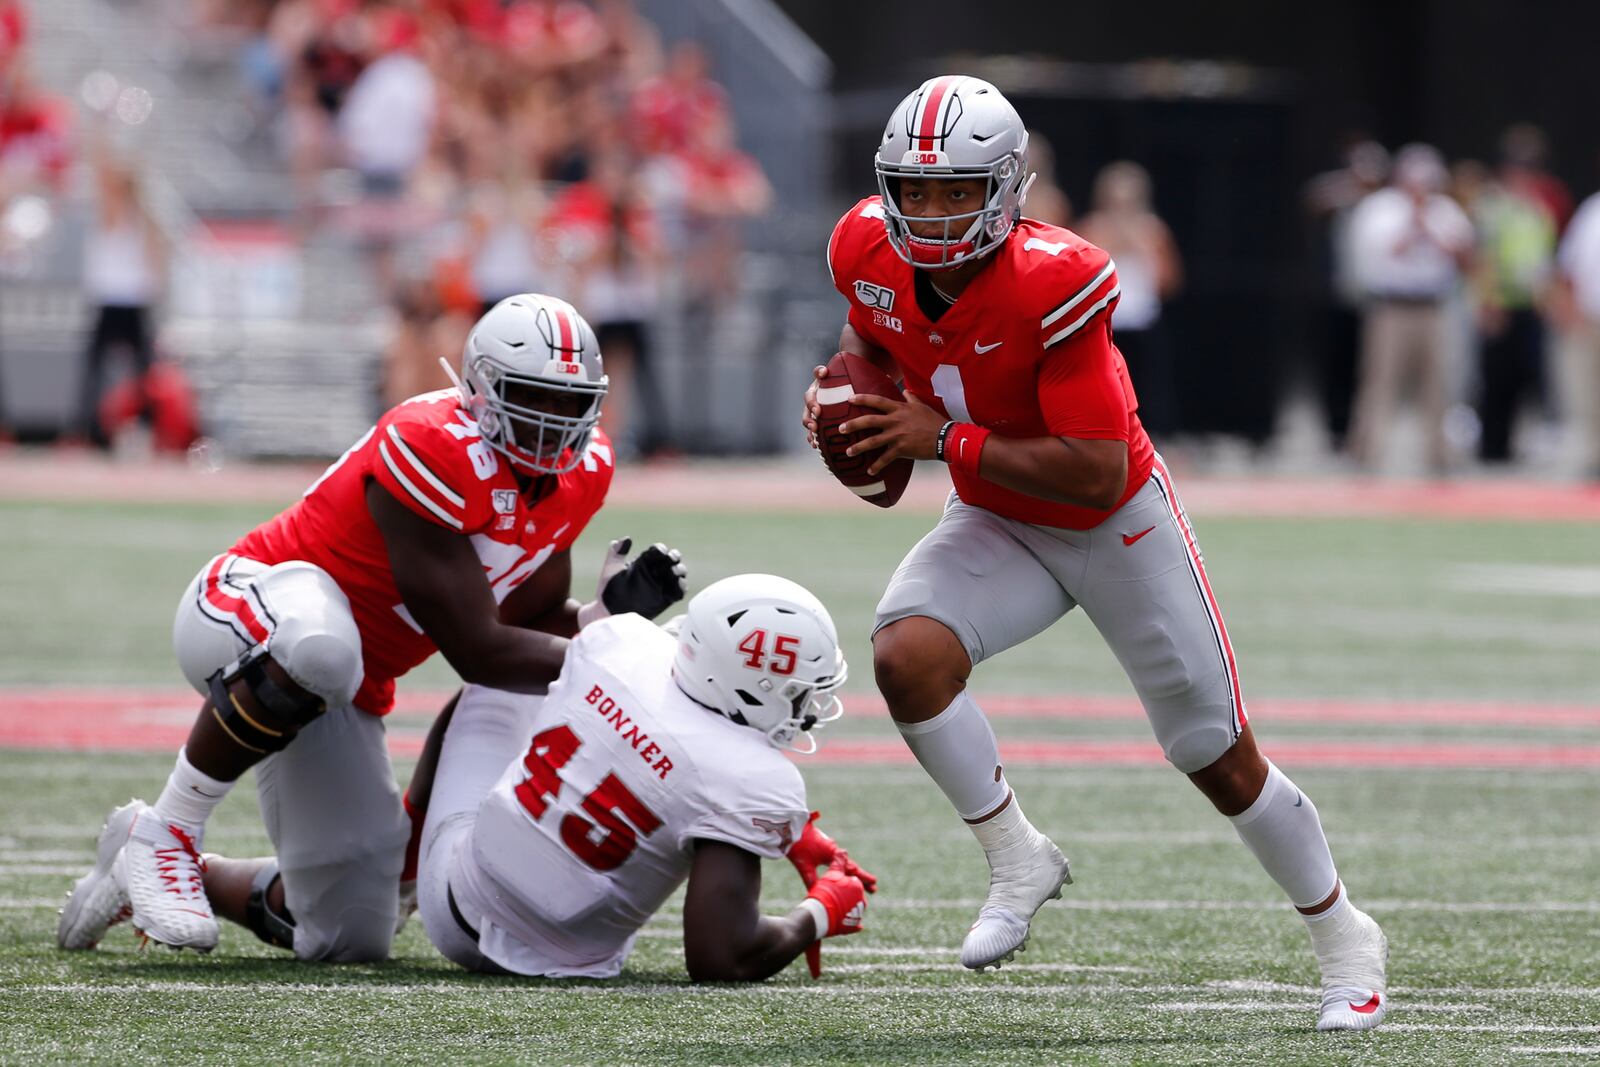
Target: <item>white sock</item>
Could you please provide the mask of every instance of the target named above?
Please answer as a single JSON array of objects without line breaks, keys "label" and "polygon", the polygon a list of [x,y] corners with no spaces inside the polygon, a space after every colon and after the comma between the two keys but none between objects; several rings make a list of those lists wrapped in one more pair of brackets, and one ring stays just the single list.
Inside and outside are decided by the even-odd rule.
[{"label": "white sock", "polygon": [[1269,773],[1260,795],[1245,812],[1229,817],[1240,837],[1268,873],[1284,890],[1296,907],[1309,907],[1327,899],[1339,882],[1315,805],[1269,760]]},{"label": "white sock", "polygon": [[1302,914],[1311,936],[1315,949],[1337,941],[1349,926],[1354,917],[1355,909],[1349,903],[1348,895],[1341,883],[1336,901],[1325,910],[1316,914]]},{"label": "white sock", "polygon": [[985,715],[964,689],[942,712],[931,719],[915,723],[896,723],[906,742],[924,769],[945,794],[962,818],[969,821],[991,813],[1005,801],[1010,791],[1002,773],[995,736]]},{"label": "white sock", "polygon": [[157,814],[166,822],[174,822],[191,829],[202,829],[210,814],[233,787],[234,782],[215,779],[194,768],[187,758],[185,748],[180,750],[173,770],[159,798],[153,806]]},{"label": "white sock", "polygon": [[991,818],[979,823],[969,823],[970,828],[993,863],[1008,862],[1008,853],[1021,846],[1031,851],[1039,833],[1022,811],[1020,803],[1013,795],[1003,809]]}]

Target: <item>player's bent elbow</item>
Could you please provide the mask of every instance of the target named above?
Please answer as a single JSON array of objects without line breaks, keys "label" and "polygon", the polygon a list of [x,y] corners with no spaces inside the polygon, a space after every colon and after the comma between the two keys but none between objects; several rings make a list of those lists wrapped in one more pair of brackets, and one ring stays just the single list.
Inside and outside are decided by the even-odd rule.
[{"label": "player's bent elbow", "polygon": [[686,944],[685,949],[685,964],[692,983],[727,983],[757,980],[762,976],[752,974],[740,965],[737,956],[730,951],[704,949],[697,951]]}]

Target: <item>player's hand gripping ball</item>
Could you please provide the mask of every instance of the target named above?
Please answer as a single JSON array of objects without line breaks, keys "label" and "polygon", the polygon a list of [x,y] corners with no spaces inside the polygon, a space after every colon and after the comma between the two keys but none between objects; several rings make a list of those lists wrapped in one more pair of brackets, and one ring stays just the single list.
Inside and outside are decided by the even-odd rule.
[{"label": "player's hand gripping ball", "polygon": [[832,357],[826,367],[826,376],[819,381],[816,397],[819,409],[817,421],[819,449],[828,469],[841,483],[867,502],[886,508],[895,504],[904,492],[914,465],[910,457],[896,460],[873,476],[867,472],[880,453],[881,448],[849,457],[845,451],[854,443],[871,435],[872,431],[860,431],[850,434],[841,433],[837,427],[853,418],[880,413],[869,408],[850,404],[849,399],[853,394],[875,395],[898,401],[905,400],[901,389],[889,376],[868,360],[848,352],[841,351]]}]

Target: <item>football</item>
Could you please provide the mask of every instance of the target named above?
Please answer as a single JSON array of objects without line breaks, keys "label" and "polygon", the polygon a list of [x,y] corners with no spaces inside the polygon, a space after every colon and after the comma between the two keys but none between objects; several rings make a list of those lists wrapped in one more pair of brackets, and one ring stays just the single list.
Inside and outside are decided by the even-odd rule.
[{"label": "football", "polygon": [[901,389],[891,378],[871,362],[852,353],[840,351],[827,364],[827,374],[818,384],[818,435],[821,454],[830,472],[857,496],[879,507],[890,507],[900,499],[908,483],[914,464],[910,458],[898,459],[875,475],[869,475],[868,470],[882,449],[850,456],[845,451],[855,442],[871,434],[865,431],[852,434],[839,433],[838,426],[857,416],[876,413],[870,408],[849,404],[849,397],[854,394],[882,396],[894,400],[904,400]]}]

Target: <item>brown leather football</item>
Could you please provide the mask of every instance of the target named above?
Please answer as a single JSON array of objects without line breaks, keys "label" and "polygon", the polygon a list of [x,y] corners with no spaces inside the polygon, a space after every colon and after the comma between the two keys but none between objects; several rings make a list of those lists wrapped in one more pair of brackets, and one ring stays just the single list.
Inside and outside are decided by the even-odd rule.
[{"label": "brown leather football", "polygon": [[898,385],[872,362],[852,353],[840,351],[827,363],[827,374],[818,384],[819,415],[818,420],[820,451],[829,470],[840,482],[861,498],[880,507],[890,507],[900,499],[909,480],[914,464],[910,458],[897,459],[874,476],[867,471],[882,449],[850,456],[844,453],[855,441],[871,435],[869,430],[847,435],[838,431],[838,426],[858,416],[877,413],[873,409],[848,403],[852,394],[875,395],[901,401],[905,398]]}]

